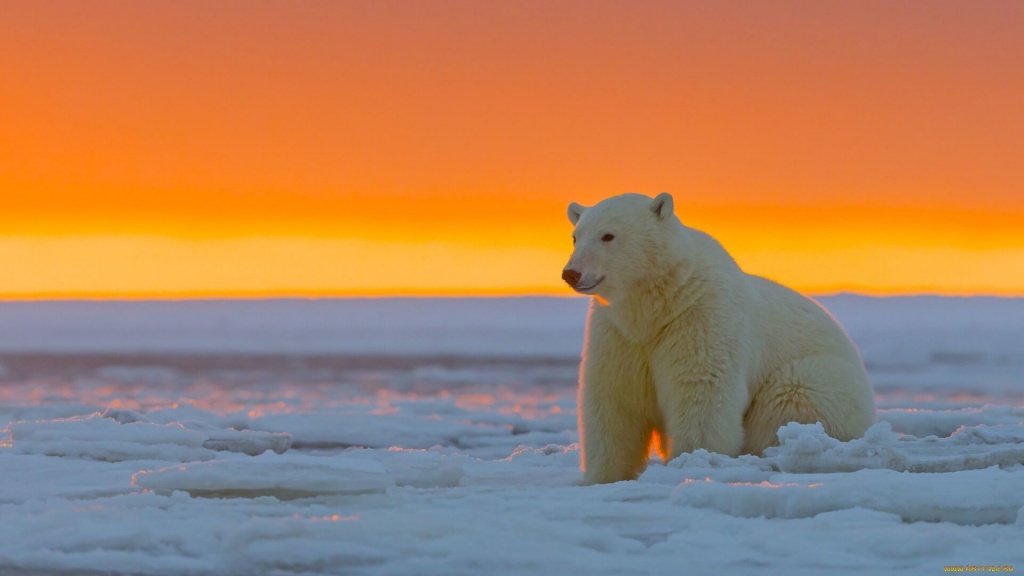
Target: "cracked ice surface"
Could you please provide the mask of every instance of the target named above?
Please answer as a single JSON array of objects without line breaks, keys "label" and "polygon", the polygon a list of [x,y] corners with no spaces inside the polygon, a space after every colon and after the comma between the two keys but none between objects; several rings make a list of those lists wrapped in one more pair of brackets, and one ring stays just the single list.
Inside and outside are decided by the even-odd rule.
[{"label": "cracked ice surface", "polygon": [[705,570],[721,573],[844,574],[863,571],[933,574],[950,564],[1024,565],[1024,303],[1005,299],[878,299],[839,297],[824,300],[860,345],[876,388],[880,420],[862,439],[839,443],[814,423],[781,428],[781,445],[763,455],[732,458],[699,450],[665,464],[654,460],[638,481],[582,488],[576,418],[575,369],[586,307],[582,300],[373,301],[0,304],[0,395],[0,573],[231,574],[645,574]]}]

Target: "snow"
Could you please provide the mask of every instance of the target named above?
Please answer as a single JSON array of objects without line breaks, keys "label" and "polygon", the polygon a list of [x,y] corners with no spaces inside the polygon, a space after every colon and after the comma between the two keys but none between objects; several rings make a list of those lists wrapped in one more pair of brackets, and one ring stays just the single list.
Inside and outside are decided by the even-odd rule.
[{"label": "snow", "polygon": [[216,451],[239,452],[254,456],[269,450],[279,453],[286,451],[291,445],[291,436],[285,433],[273,433],[217,428],[201,423],[189,425],[179,422],[160,424],[145,422],[145,417],[139,414],[114,411],[103,417],[98,413],[70,418],[27,422],[12,422],[7,427],[16,453],[115,461],[148,459],[184,462],[213,459]]},{"label": "snow", "polygon": [[652,574],[708,570],[716,573],[843,574],[866,571],[933,575],[948,566],[1024,566],[1024,299],[879,298],[841,296],[821,299],[859,344],[875,385],[880,419],[863,438],[844,443],[828,437],[819,424],[791,424],[779,430],[781,444],[763,455],[732,458],[699,450],[664,464],[654,459],[639,481],[581,487],[574,379],[587,302],[577,299],[408,299],[244,302],[0,303],[0,574],[569,574]]},{"label": "snow", "polygon": [[1017,474],[997,468],[959,472],[957,482],[973,487],[971,491],[963,493],[962,487],[951,483],[948,476],[933,473],[911,474],[889,471],[861,470],[843,474],[801,475],[776,474],[760,482],[717,482],[709,478],[702,480],[687,479],[675,489],[671,501],[677,505],[713,509],[732,516],[755,518],[810,518],[823,513],[859,509],[864,509],[893,514],[905,522],[948,522],[967,525],[1010,524],[1015,522],[1024,504],[1024,496]]},{"label": "snow", "polygon": [[146,489],[169,494],[179,490],[198,497],[248,497],[271,496],[281,500],[375,493],[383,493],[395,483],[379,463],[349,458],[324,458],[313,460],[302,455],[289,454],[271,456],[263,455],[243,460],[225,460],[167,467],[152,471],[141,471],[132,476],[132,483]]}]

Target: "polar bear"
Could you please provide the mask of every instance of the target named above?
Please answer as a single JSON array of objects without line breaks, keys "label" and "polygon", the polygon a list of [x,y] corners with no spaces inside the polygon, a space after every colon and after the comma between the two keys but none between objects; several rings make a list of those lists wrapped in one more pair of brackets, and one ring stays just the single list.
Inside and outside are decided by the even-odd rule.
[{"label": "polar bear", "polygon": [[844,441],[860,437],[875,420],[873,392],[858,350],[834,318],[814,301],[771,281],[744,273],[718,242],[705,233],[684,226],[674,214],[672,195],[663,193],[654,198],[638,194],[617,195],[588,208],[572,202],[567,213],[574,226],[574,251],[561,277],[577,292],[591,296],[580,372],[579,417],[585,484],[635,479],[644,470],[652,447],[666,460],[700,448],[727,455],[756,454],[777,443],[777,429],[790,422],[821,423],[828,435]]}]

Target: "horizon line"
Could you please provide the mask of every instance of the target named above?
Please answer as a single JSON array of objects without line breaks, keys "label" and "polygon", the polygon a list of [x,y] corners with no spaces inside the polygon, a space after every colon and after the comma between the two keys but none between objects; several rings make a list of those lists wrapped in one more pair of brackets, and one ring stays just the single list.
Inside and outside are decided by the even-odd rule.
[{"label": "horizon line", "polygon": [[[320,291],[226,291],[147,293],[67,292],[51,292],[31,294],[0,294],[0,303],[37,302],[155,302],[317,300],[451,299],[578,298],[590,297],[570,292],[546,290],[484,290],[470,291],[458,290]],[[854,296],[870,298],[898,298],[921,297],[956,298],[1024,298],[1024,292],[993,290],[963,291],[942,290],[933,288],[889,290],[851,287],[815,290],[795,290],[801,294],[813,298],[844,296]]]}]

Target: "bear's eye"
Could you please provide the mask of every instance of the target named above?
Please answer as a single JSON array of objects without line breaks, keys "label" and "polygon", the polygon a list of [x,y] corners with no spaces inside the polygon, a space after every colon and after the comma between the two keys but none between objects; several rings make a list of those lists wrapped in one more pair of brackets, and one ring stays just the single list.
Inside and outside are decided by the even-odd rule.
[{"label": "bear's eye", "polygon": [[602,236],[601,240],[604,242],[608,242],[612,241],[615,237],[612,233],[607,233]]}]

